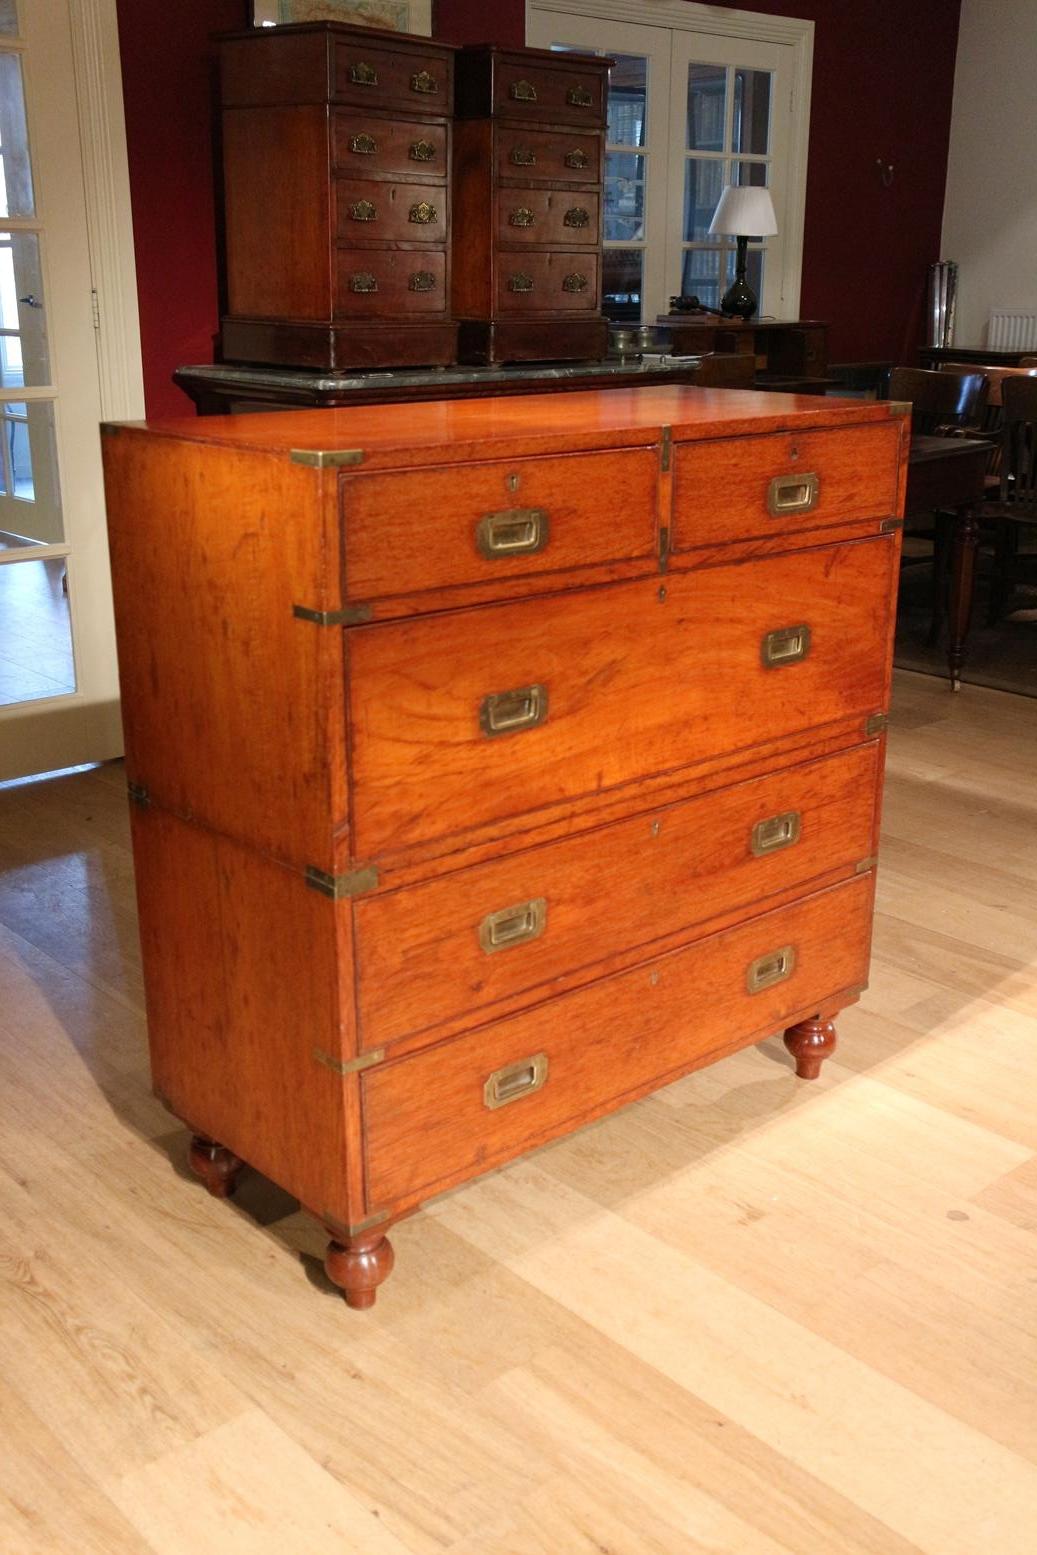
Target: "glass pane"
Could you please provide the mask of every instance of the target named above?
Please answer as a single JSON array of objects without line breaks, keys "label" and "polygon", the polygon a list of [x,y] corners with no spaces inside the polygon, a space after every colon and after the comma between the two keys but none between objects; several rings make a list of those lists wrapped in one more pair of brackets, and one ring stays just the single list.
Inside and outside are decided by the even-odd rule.
[{"label": "glass pane", "polygon": [[771,102],[771,74],[765,71],[739,69],[735,70],[733,150],[762,155],[769,151],[770,106]]},{"label": "glass pane", "polygon": [[0,34],[17,34],[18,30],[17,5],[15,0],[0,0]]},{"label": "glass pane", "polygon": [[685,215],[683,236],[686,242],[705,238],[723,189],[725,162],[721,159],[689,159],[686,164]]},{"label": "glass pane", "polygon": [[645,57],[618,55],[609,77],[607,120],[607,139],[609,143],[631,146],[644,146],[646,137],[647,85],[648,62]]},{"label": "glass pane", "polygon": [[0,215],[26,217],[35,214],[20,56],[13,53],[0,53]]},{"label": "glass pane", "polygon": [[701,248],[686,250],[684,256],[681,291],[684,296],[697,296],[706,307],[718,307],[721,292],[720,283],[720,249],[708,249]]},{"label": "glass pane", "polygon": [[768,183],[769,164],[760,162],[737,161],[733,165],[733,182],[737,185],[742,186],[765,187]]},{"label": "glass pane", "polygon": [[619,322],[640,322],[642,318],[642,295],[643,249],[619,250],[606,248],[603,257],[603,312],[609,319]]},{"label": "glass pane", "polygon": [[689,67],[687,117],[687,146],[689,150],[712,151],[723,151],[724,145],[727,67],[692,63]]},{"label": "glass pane", "polygon": [[644,239],[645,171],[645,158],[642,154],[610,152],[606,154],[604,235],[606,241],[631,241]]},{"label": "glass pane", "polygon": [[60,543],[64,539],[58,477],[53,404],[41,402],[0,402],[0,550],[23,545]]},{"label": "glass pane", "polygon": [[72,693],[76,685],[71,636],[68,597],[65,585],[66,559],[55,558],[0,564],[0,706],[25,702]]},{"label": "glass pane", "polygon": [[39,240],[36,234],[0,232],[0,384],[3,388],[42,387],[49,383],[49,355],[46,331],[46,318],[42,297],[42,275],[40,265]]}]

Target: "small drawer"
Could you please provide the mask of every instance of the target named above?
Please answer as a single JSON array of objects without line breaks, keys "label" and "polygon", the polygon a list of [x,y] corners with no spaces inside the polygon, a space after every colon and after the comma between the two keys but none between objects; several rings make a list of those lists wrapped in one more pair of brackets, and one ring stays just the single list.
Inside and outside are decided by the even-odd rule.
[{"label": "small drawer", "polygon": [[357,178],[336,180],[337,222],[337,242],[350,247],[361,244],[406,243],[444,246],[448,231],[448,192],[445,186],[431,187],[420,182],[390,182]]},{"label": "small drawer", "polygon": [[362,1077],[368,1207],[396,1205],[481,1172],[616,1107],[630,1097],[722,1053],[779,1031],[794,1017],[865,983],[868,969],[872,880],[862,876],[618,975],[610,977],[432,1049],[365,1072]]},{"label": "small drawer", "polygon": [[334,115],[334,167],[336,172],[352,176],[444,180],[449,172],[448,131],[445,125],[416,123],[412,120],[397,120],[370,115],[354,110],[340,109]]},{"label": "small drawer", "polygon": [[504,56],[498,60],[495,72],[493,96],[493,111],[495,116],[578,126],[591,129],[603,127],[605,119],[605,96],[607,73],[603,70],[583,67],[566,62],[563,55],[558,63],[532,63],[528,58]]},{"label": "small drawer", "polygon": [[[350,714],[355,856],[370,860],[412,844],[525,817],[548,806],[586,799],[663,772],[685,768],[858,715],[863,719],[884,707],[897,547],[889,535],[836,546],[819,546],[740,564],[670,573],[661,588],[657,577],[363,627],[350,634]],[[489,739],[479,719],[485,700],[538,687],[548,714],[535,725]],[[797,656],[764,663],[764,643],[791,631],[808,647]],[[618,518],[623,506],[610,498],[609,512]]]},{"label": "small drawer", "polygon": [[518,178],[594,185],[602,180],[602,135],[526,128],[498,124],[495,128],[494,144],[498,179],[512,180]]},{"label": "small drawer", "polygon": [[402,250],[340,249],[336,252],[336,317],[362,318],[389,315],[411,316],[442,315],[446,313],[446,254],[442,251]]},{"label": "small drawer", "polygon": [[899,423],[892,417],[889,422],[842,430],[776,434],[683,444],[674,449],[674,498],[670,549],[680,552],[731,541],[787,534],[888,516],[896,512]]},{"label": "small drawer", "polygon": [[579,973],[589,982],[597,965],[615,955],[682,932],[781,892],[807,889],[808,883],[836,870],[848,876],[872,853],[879,749],[872,742],[834,756],[762,777],[667,808],[383,896],[359,897],[354,905],[361,1045],[368,1050],[451,1021],[515,996],[543,997],[553,980]]},{"label": "small drawer", "polygon": [[417,49],[393,50],[378,39],[336,39],[333,66],[333,100],[371,107],[394,107],[433,117],[449,116],[453,106],[453,63],[451,54]]},{"label": "small drawer", "polygon": [[[469,465],[462,470],[450,467],[403,473],[347,477],[342,484],[343,530],[346,536],[346,595],[350,600],[367,600],[590,566],[614,560],[651,557],[656,547],[657,451],[639,449]],[[609,524],[601,523],[602,502],[609,502]],[[394,255],[412,263],[424,256]]]},{"label": "small drawer", "polygon": [[600,197],[596,191],[568,191],[546,190],[530,187],[500,188],[497,197],[497,242],[502,245],[597,247],[601,238]]},{"label": "small drawer", "polygon": [[556,251],[538,252],[499,252],[496,259],[498,307],[499,314],[509,317],[547,312],[594,313],[599,312],[599,257],[597,252]]}]

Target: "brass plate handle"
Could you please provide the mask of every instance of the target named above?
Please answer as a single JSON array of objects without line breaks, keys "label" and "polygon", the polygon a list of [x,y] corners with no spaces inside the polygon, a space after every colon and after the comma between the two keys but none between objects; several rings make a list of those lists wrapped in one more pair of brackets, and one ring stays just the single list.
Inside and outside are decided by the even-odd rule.
[{"label": "brass plate handle", "polygon": [[564,225],[568,228],[583,229],[589,227],[590,217],[587,208],[576,207],[567,210],[564,217]]},{"label": "brass plate handle", "polygon": [[543,723],[548,713],[548,689],[540,683],[489,695],[481,701],[479,720],[482,733],[490,738],[529,730]]},{"label": "brass plate handle", "polygon": [[351,280],[351,289],[354,293],[365,294],[378,292],[378,283],[375,275],[369,272],[353,273]]},{"label": "brass plate handle", "polygon": [[525,293],[532,292],[534,288],[534,278],[524,273],[516,273],[509,277],[508,290],[514,293]]},{"label": "brass plate handle", "polygon": [[509,212],[509,225],[518,228],[529,228],[533,226],[535,221],[534,211],[527,207],[519,207]]},{"label": "brass plate handle", "polygon": [[546,510],[514,508],[490,513],[483,516],[476,527],[476,545],[481,554],[490,560],[508,556],[533,554],[545,548],[549,538],[549,518]]},{"label": "brass plate handle", "polygon": [[570,151],[565,155],[564,162],[566,167],[575,170],[582,170],[588,167],[590,159],[587,153],[580,149],[575,149]]},{"label": "brass plate handle", "polygon": [[571,273],[566,275],[562,283],[562,289],[567,293],[581,293],[587,290],[589,283],[588,278],[580,273]]},{"label": "brass plate handle", "polygon": [[755,994],[773,986],[789,978],[794,970],[796,962],[795,948],[790,945],[758,957],[749,964],[746,973],[746,984],[749,994]]},{"label": "brass plate handle", "polygon": [[352,154],[373,155],[377,153],[377,144],[374,138],[365,132],[352,135],[350,142],[350,150]]},{"label": "brass plate handle", "polygon": [[752,829],[750,836],[750,850],[753,855],[758,857],[782,850],[795,844],[799,840],[801,833],[801,813],[797,811],[790,811],[761,820]]},{"label": "brass plate handle", "polygon": [[546,926],[547,906],[546,898],[539,898],[500,910],[485,916],[478,927],[479,944],[485,953],[490,954],[526,943],[541,936]]},{"label": "brass plate handle", "polygon": [[368,86],[377,86],[379,82],[377,70],[365,62],[354,63],[350,68],[350,83]]},{"label": "brass plate handle", "polygon": [[533,1094],[544,1086],[548,1073],[548,1059],[546,1054],[541,1053],[504,1066],[492,1073],[485,1082],[483,1091],[484,1103],[488,1109],[493,1110]]},{"label": "brass plate handle", "polygon": [[585,88],[577,86],[572,88],[567,92],[566,101],[569,106],[584,108],[593,108],[594,100],[592,93]]},{"label": "brass plate handle", "polygon": [[819,477],[815,472],[774,477],[770,482],[767,494],[767,508],[770,515],[776,517],[810,512],[816,507],[819,499]]},{"label": "brass plate handle", "polygon": [[537,160],[535,151],[529,148],[515,146],[510,153],[511,164],[517,166],[536,166]]},{"label": "brass plate handle", "polygon": [[529,80],[521,79],[512,83],[509,90],[509,95],[512,100],[526,102],[538,102],[538,96],[536,88]]},{"label": "brass plate handle", "polygon": [[410,78],[410,91],[421,94],[436,94],[439,89],[438,80],[426,70],[422,69]]},{"label": "brass plate handle", "polygon": [[424,140],[418,140],[409,147],[409,159],[418,162],[430,162],[435,159],[436,149],[432,143]]},{"label": "brass plate handle", "polygon": [[806,624],[771,631],[763,637],[761,644],[761,657],[764,667],[777,667],[787,664],[802,661],[810,651],[811,641],[811,628]]},{"label": "brass plate handle", "polygon": [[422,201],[412,206],[409,212],[409,222],[416,224],[433,224],[439,220],[437,208],[430,203]]},{"label": "brass plate handle", "polygon": [[359,222],[370,222],[377,219],[377,212],[375,204],[367,199],[350,203],[349,210],[350,219]]},{"label": "brass plate handle", "polygon": [[436,279],[434,272],[422,270],[411,274],[408,281],[408,289],[415,293],[429,293],[435,289]]}]

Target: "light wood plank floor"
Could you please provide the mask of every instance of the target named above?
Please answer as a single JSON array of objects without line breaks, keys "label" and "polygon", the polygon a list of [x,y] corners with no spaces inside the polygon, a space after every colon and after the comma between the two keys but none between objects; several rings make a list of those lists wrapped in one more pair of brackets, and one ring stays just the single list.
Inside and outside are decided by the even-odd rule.
[{"label": "light wood plank floor", "polygon": [[213,1202],[185,1169],[186,1136],[149,1095],[122,772],[117,766],[0,792],[0,1425],[0,1550],[5,1555],[345,1555],[687,1555],[698,1550],[735,1555],[1032,1555],[1037,1546],[1037,825],[1037,702],[902,674],[895,699],[874,967],[870,990],[841,1023],[841,1048],[816,1085],[796,1082],[779,1041],[749,1050],[441,1202],[396,1230],[397,1268],[370,1314],[350,1313],[320,1271],[324,1234],[270,1183],[247,1177],[234,1204]]}]

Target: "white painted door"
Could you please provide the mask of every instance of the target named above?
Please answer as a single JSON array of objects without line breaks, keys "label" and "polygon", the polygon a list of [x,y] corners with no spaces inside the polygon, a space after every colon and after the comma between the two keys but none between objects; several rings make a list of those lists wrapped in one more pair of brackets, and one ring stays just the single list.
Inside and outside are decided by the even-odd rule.
[{"label": "white painted door", "polygon": [[98,283],[93,274],[74,54],[75,28],[93,25],[104,0],[0,0],[0,780],[108,758],[122,750],[98,425],[103,415],[97,327]]}]

